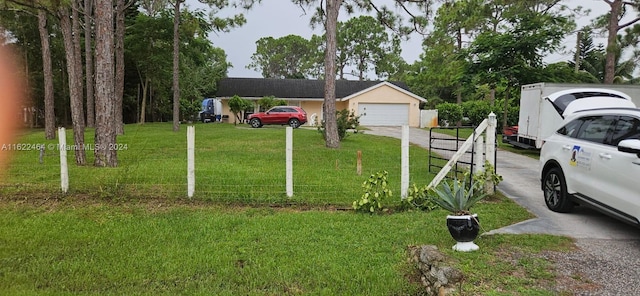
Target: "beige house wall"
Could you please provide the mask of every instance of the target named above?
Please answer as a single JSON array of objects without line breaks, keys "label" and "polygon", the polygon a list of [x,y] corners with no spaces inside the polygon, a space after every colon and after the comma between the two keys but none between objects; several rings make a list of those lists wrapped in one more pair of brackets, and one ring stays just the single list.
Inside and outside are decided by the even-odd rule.
[{"label": "beige house wall", "polygon": [[[222,106],[222,110],[221,114],[223,118],[226,116],[224,115],[228,116],[227,122],[230,123],[234,123],[235,119],[235,117],[233,113],[231,111],[228,104],[229,98],[220,98],[221,100]],[[223,120],[224,123],[224,119]]]},{"label": "beige house wall", "polygon": [[304,125],[312,126],[321,122],[322,118],[322,109],[323,101],[319,100],[316,100],[312,101],[301,101],[300,103],[300,107],[306,111],[307,113],[308,122]]},{"label": "beige house wall", "polygon": [[389,86],[384,85],[367,92],[363,93],[348,100],[348,106],[349,110],[353,110],[358,116],[358,107],[360,103],[398,104],[409,104],[409,118],[408,122],[411,127],[419,127],[420,123],[420,110],[419,108],[420,102],[417,98],[399,91]]}]

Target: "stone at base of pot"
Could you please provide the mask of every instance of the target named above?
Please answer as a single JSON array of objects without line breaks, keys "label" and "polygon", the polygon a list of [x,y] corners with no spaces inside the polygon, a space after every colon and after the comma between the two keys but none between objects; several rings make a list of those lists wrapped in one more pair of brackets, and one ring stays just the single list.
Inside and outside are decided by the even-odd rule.
[{"label": "stone at base of pot", "polygon": [[456,251],[467,252],[478,250],[480,248],[476,244],[471,241],[472,242],[459,242],[455,245],[451,248]]}]

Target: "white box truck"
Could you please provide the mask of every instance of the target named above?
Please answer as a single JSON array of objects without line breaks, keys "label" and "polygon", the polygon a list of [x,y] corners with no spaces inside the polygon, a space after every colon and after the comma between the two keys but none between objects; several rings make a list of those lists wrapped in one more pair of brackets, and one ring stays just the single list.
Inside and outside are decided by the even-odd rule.
[{"label": "white box truck", "polygon": [[520,106],[518,126],[504,129],[503,142],[519,147],[529,149],[540,149],[544,139],[560,128],[565,116],[579,110],[607,107],[625,107],[634,108],[640,104],[640,86],[628,85],[581,84],[536,83],[522,86],[521,91]]}]

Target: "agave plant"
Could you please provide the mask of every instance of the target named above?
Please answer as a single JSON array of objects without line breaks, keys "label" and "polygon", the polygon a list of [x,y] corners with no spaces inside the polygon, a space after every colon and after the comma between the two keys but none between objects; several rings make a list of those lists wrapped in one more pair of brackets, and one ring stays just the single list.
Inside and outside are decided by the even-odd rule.
[{"label": "agave plant", "polygon": [[449,183],[444,181],[437,187],[431,190],[436,194],[433,197],[433,201],[438,205],[444,209],[451,212],[454,215],[470,215],[470,208],[487,195],[476,188],[475,183],[472,183],[468,190],[466,187],[466,182],[455,179]]}]

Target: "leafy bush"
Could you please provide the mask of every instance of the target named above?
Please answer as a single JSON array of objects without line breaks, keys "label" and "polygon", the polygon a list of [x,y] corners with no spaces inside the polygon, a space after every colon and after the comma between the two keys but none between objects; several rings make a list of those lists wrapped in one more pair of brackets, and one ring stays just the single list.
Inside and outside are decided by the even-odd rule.
[{"label": "leafy bush", "polygon": [[487,118],[490,113],[492,112],[492,108],[489,102],[481,100],[475,100],[471,101],[467,101],[461,104],[463,111],[463,116],[468,118],[469,122],[468,123],[469,125],[476,126],[480,124],[483,120]]},{"label": "leafy bush", "polygon": [[265,110],[267,110],[275,106],[281,106],[288,105],[286,101],[282,99],[277,99],[273,96],[267,96],[258,100],[257,103]]},{"label": "leafy bush", "polygon": [[[482,172],[478,172],[473,175],[472,178],[474,185],[483,190],[485,193],[488,192],[488,188],[485,186],[497,186],[502,180],[503,182],[503,177],[495,172],[495,167],[485,160],[484,169]],[[465,172],[465,179],[468,179],[470,172]],[[491,183],[487,183],[487,181],[491,181]]]},{"label": "leafy bush", "polygon": [[[347,135],[347,131],[350,129],[354,130],[357,134],[357,129],[359,126],[359,120],[360,116],[355,115],[354,111],[349,112],[347,109],[342,109],[344,110],[336,111],[336,116],[337,124],[339,139],[340,141],[344,139]],[[318,127],[318,131],[325,137],[325,123],[324,119]]]},{"label": "leafy bush", "polygon": [[428,194],[428,190],[426,185],[419,188],[415,183],[407,190],[407,197],[401,201],[401,209],[417,209],[425,211],[429,211],[433,210],[439,206],[434,202],[432,197]]},{"label": "leafy bush", "polygon": [[443,126],[447,126],[455,123],[463,119],[463,110],[461,106],[457,104],[453,103],[443,103],[437,105],[436,108],[438,111],[439,124]]},{"label": "leafy bush", "polygon": [[251,107],[251,102],[248,100],[240,97],[236,95],[234,95],[228,102],[230,110],[234,115],[236,119],[234,122],[235,125],[238,122],[243,122],[244,117],[244,113],[247,109]]},{"label": "leafy bush", "polygon": [[[514,103],[512,99],[508,108],[507,117],[507,126],[518,125],[519,113],[519,109],[518,103]],[[496,115],[499,127],[502,124],[504,111],[504,99],[499,99],[498,101],[497,99],[493,108],[493,111]]]},{"label": "leafy bush", "polygon": [[185,99],[180,99],[180,112],[182,116],[182,119],[186,121],[197,121],[198,119],[198,114],[201,109],[201,104],[202,100],[198,100],[192,101]]},{"label": "leafy bush", "polygon": [[364,192],[360,199],[353,202],[352,206],[355,211],[372,213],[383,210],[382,201],[392,196],[392,191],[388,187],[387,177],[389,173],[386,171],[381,171],[371,175],[362,185]]}]

